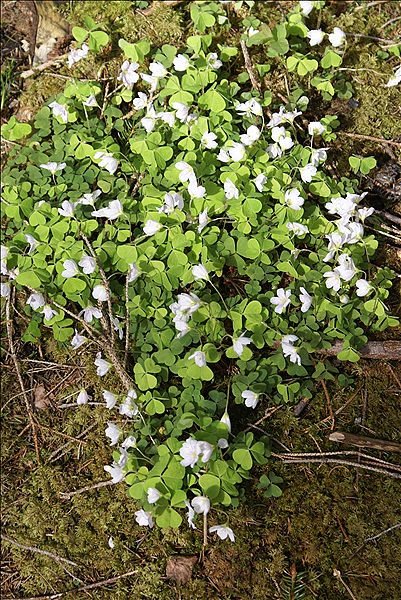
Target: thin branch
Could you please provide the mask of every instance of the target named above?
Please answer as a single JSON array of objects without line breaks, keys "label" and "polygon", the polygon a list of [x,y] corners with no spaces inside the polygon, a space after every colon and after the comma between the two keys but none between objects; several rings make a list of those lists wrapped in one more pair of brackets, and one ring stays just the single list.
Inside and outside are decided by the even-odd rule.
[{"label": "thin branch", "polygon": [[392,23],[397,21],[401,19],[401,16],[399,16],[391,19],[384,24],[380,27],[377,29],[380,31],[385,28]]},{"label": "thin branch", "polygon": [[401,143],[391,140],[384,139],[366,135],[356,134],[348,132],[339,131],[336,135],[342,135],[353,138],[365,140],[374,141],[383,144],[388,144],[396,146],[401,148]]},{"label": "thin branch", "polygon": [[[37,437],[36,426],[32,412],[31,407],[26,390],[21,373],[17,356],[15,351],[13,339],[13,329],[11,317],[11,297],[9,296],[6,301],[6,323],[10,353],[12,358],[17,376],[25,403],[33,436],[35,451],[38,464],[40,464],[40,457],[38,441]],[[13,293],[12,297],[14,301],[15,293],[15,288],[13,288]]]},{"label": "thin branch", "polygon": [[365,543],[372,541],[379,538],[389,532],[400,527],[401,527],[401,523],[399,523],[383,531],[375,536],[365,539]]},{"label": "thin branch", "polygon": [[72,492],[64,493],[60,492],[60,495],[62,499],[69,499],[73,496],[95,489],[104,487],[112,485],[115,485],[112,480],[107,480],[90,486],[86,486],[77,490]]},{"label": "thin branch", "polygon": [[129,338],[130,322],[129,299],[129,270],[126,275],[125,284],[125,346],[124,361],[123,363],[126,370],[128,358],[129,352]]},{"label": "thin branch", "polygon": [[[56,600],[71,592],[76,593],[98,588],[103,586],[112,584],[118,581],[123,578],[131,576],[138,573],[138,569],[134,571],[131,571],[106,580],[101,581],[86,585],[81,587],[68,590],[54,594],[49,594],[40,596],[19,598],[15,600]],[[10,598],[9,598],[5,598],[2,600],[14,600]]]},{"label": "thin branch", "polygon": [[1,535],[1,539],[6,542],[8,542],[16,546],[25,550],[29,550],[29,551],[47,556],[58,562],[63,562],[70,565],[75,566],[79,566],[74,562],[69,560],[58,556],[49,552],[33,547],[22,544],[2,534]]},{"label": "thin branch", "polygon": [[294,464],[317,463],[332,463],[359,468],[371,471],[390,476],[397,479],[401,479],[401,473],[390,471],[380,468],[370,466],[360,463],[349,461],[340,460],[333,458],[311,458],[307,459],[283,459],[284,464]]},{"label": "thin branch", "polygon": [[352,591],[342,578],[340,570],[334,569],[333,574],[333,576],[339,580],[344,586],[349,594],[352,600],[357,600]]},{"label": "thin branch", "polygon": [[401,226],[401,218],[384,211],[376,210],[375,211],[375,215],[379,216],[391,222],[393,222]]},{"label": "thin branch", "polygon": [[253,87],[257,92],[261,93],[261,86],[256,77],[247,47],[245,41],[241,39],[240,44],[244,59],[245,68],[248,73]]},{"label": "thin branch", "polygon": [[345,35],[351,37],[355,37],[359,38],[368,39],[375,41],[385,42],[386,43],[390,43],[395,45],[399,42],[393,40],[385,39],[378,37],[362,34],[345,32]]},{"label": "thin branch", "polygon": [[23,72],[19,75],[24,79],[29,78],[37,72],[40,72],[44,70],[49,67],[59,63],[63,61],[62,60],[68,56],[68,54],[65,54],[60,56],[55,59],[44,63],[34,67],[31,69]]}]

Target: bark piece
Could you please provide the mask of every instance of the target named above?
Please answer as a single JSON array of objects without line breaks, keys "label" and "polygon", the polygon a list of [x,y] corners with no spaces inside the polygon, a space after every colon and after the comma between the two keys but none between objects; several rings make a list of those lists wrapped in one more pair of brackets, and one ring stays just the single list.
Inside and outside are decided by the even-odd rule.
[{"label": "bark piece", "polygon": [[[390,340],[388,341],[375,341],[369,342],[357,351],[362,359],[378,359],[397,360],[401,360],[401,340]],[[334,342],[334,345],[327,349],[316,351],[320,354],[328,356],[336,356],[343,348],[343,341]]]},{"label": "bark piece", "polygon": [[373,438],[352,434],[340,432],[334,432],[329,435],[329,440],[331,441],[343,443],[371,449],[376,449],[384,451],[396,452],[401,453],[401,444],[395,442]]},{"label": "bark piece", "polygon": [[192,572],[193,568],[197,561],[197,556],[174,556],[167,561],[166,569],[166,573],[167,577],[174,580],[180,584],[186,584],[190,580],[192,576]]}]

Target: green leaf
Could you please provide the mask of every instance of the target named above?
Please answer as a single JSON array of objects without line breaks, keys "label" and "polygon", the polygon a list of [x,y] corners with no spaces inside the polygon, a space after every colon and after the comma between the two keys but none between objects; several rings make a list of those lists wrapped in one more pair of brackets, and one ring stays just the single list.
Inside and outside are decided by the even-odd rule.
[{"label": "green leaf", "polygon": [[358,362],[360,358],[360,357],[357,352],[355,352],[352,348],[348,348],[346,349],[341,351],[337,354],[337,358],[342,361]]},{"label": "green leaf", "polygon": [[253,461],[250,451],[246,448],[240,448],[233,451],[233,458],[236,463],[240,465],[243,469],[248,470],[252,469]]},{"label": "green leaf", "polygon": [[320,64],[322,68],[326,69],[332,67],[337,67],[341,65],[342,61],[342,59],[340,55],[333,51],[328,51],[322,59]]},{"label": "green leaf", "polygon": [[80,44],[85,41],[88,35],[88,31],[80,27],[76,26],[72,28],[72,34],[76,41]]},{"label": "green leaf", "polygon": [[32,271],[29,271],[25,272],[19,273],[16,279],[17,283],[21,284],[22,285],[37,289],[41,287],[41,282],[37,275],[33,272]]},{"label": "green leaf", "polygon": [[170,507],[166,507],[160,515],[157,515],[156,520],[157,525],[162,528],[179,528],[182,522],[182,517],[177,511]]},{"label": "green leaf", "polygon": [[97,53],[99,52],[101,47],[107,45],[109,41],[109,38],[108,34],[102,31],[94,31],[90,33],[89,40],[89,47],[92,52]]},{"label": "green leaf", "polygon": [[209,90],[204,94],[200,97],[198,103],[203,108],[208,109],[212,112],[217,113],[224,111],[226,107],[226,103],[223,97],[220,93],[215,90]]},{"label": "green leaf", "polygon": [[199,479],[199,484],[206,497],[213,499],[217,497],[220,491],[220,479],[214,475],[210,474],[203,474]]},{"label": "green leaf", "polygon": [[158,414],[163,414],[165,411],[165,405],[160,401],[156,399],[152,399],[146,406],[146,410],[147,414],[151,415]]},{"label": "green leaf", "polygon": [[237,242],[237,253],[247,258],[252,259],[257,258],[260,254],[260,247],[259,242],[255,239],[249,239],[244,236],[239,238]]}]

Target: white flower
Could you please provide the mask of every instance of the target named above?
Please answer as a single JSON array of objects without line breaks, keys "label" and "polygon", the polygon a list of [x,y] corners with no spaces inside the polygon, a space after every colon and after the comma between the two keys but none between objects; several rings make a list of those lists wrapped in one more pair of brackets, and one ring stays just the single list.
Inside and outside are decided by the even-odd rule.
[{"label": "white flower", "polygon": [[321,29],[316,29],[318,30],[311,30],[308,32],[306,37],[308,38],[310,42],[310,46],[314,46],[319,44],[323,41],[325,34]]},{"label": "white flower", "polygon": [[164,198],[164,202],[163,206],[158,209],[159,213],[171,214],[177,206],[181,211],[184,206],[184,202],[183,197],[179,194],[171,192],[172,193],[166,193]]},{"label": "white flower", "polygon": [[129,283],[133,282],[140,274],[140,272],[135,262],[130,264],[129,265],[129,269],[130,269],[128,273],[128,279],[127,277],[128,283]]},{"label": "white flower", "polygon": [[227,440],[223,438],[220,438],[217,443],[219,448],[221,449],[225,449],[228,448],[229,445]]},{"label": "white flower", "polygon": [[82,268],[84,273],[87,274],[92,274],[96,269],[96,263],[95,259],[89,256],[85,255],[83,255],[81,260],[79,261],[78,265]]},{"label": "white flower", "polygon": [[185,504],[188,509],[188,514],[187,516],[188,524],[191,528],[196,529],[196,527],[193,522],[194,516],[195,516],[195,512],[188,501],[186,500],[185,499]]},{"label": "white flower", "polygon": [[207,497],[203,496],[198,496],[194,498],[193,498],[191,502],[191,504],[196,513],[201,514],[206,514],[209,512],[210,508],[210,501]]},{"label": "white flower", "polygon": [[119,413],[128,417],[133,418],[138,412],[138,408],[134,400],[138,399],[137,398],[136,390],[132,389],[128,391],[127,396],[124,401],[119,408]]},{"label": "white flower", "polygon": [[311,0],[300,0],[299,4],[300,6],[301,12],[306,16],[310,14],[314,7],[313,1]]},{"label": "white flower", "polygon": [[208,66],[213,69],[219,69],[222,65],[223,64],[221,60],[218,59],[218,57],[217,53],[211,53],[208,57]]},{"label": "white flower", "polygon": [[224,189],[225,195],[228,201],[229,200],[234,198],[238,199],[239,195],[239,191],[237,187],[235,185],[230,178],[227,178],[224,183]]},{"label": "white flower", "polygon": [[77,204],[88,205],[94,206],[94,203],[96,200],[100,195],[102,193],[100,189],[98,189],[93,192],[84,194],[77,202]]},{"label": "white flower", "polygon": [[229,434],[230,432],[231,434],[231,423],[229,415],[227,411],[226,410],[220,420],[220,422],[221,422],[227,426]]},{"label": "white flower", "polygon": [[185,467],[189,466],[193,468],[197,462],[199,457],[200,451],[199,443],[193,438],[188,438],[183,444],[180,450],[180,456],[184,459],[180,461],[181,465]]},{"label": "white flower", "polygon": [[308,227],[302,224],[295,222],[286,222],[286,227],[288,230],[293,232],[295,236],[300,236],[309,233],[309,231]]},{"label": "white flower", "polygon": [[198,367],[202,367],[206,366],[206,358],[205,354],[201,351],[197,351],[187,358],[190,360],[194,358],[195,362],[195,363]]},{"label": "white flower", "polygon": [[197,282],[197,280],[204,280],[208,281],[209,279],[209,275],[206,268],[203,264],[199,264],[192,267],[192,274]]},{"label": "white flower", "polygon": [[227,150],[229,155],[234,162],[237,162],[242,161],[246,154],[246,150],[244,145],[240,143],[237,142],[233,142],[231,148],[230,146]]},{"label": "white flower", "polygon": [[59,164],[55,162],[51,162],[44,164],[40,164],[39,166],[45,169],[50,171],[53,176],[57,171],[64,169],[66,167],[66,163],[61,163]]},{"label": "white flower", "polygon": [[256,177],[254,181],[255,185],[258,190],[258,191],[262,193],[264,189],[264,185],[266,184],[267,180],[267,178],[265,174],[263,172]]},{"label": "white flower", "polygon": [[50,321],[53,317],[54,316],[58,315],[58,312],[51,308],[52,307],[48,304],[45,304],[40,312],[44,314],[44,320],[46,321]]},{"label": "white flower", "polygon": [[157,489],[153,487],[149,487],[147,491],[147,501],[151,504],[153,504],[157,502],[161,495],[160,491]]},{"label": "white flower", "polygon": [[228,155],[227,149],[223,148],[221,148],[216,158],[222,162],[226,163],[230,162],[231,159],[229,153]]},{"label": "white flower", "polygon": [[158,84],[159,78],[151,75],[140,73],[141,78],[147,83],[151,85],[150,90],[152,92],[156,90]]},{"label": "white flower", "polygon": [[149,104],[147,111],[146,117],[141,118],[141,123],[142,125],[145,129],[147,133],[150,133],[154,128],[156,124],[158,117],[154,109],[152,104]]},{"label": "white flower", "polygon": [[211,533],[216,532],[219,538],[223,540],[224,540],[228,537],[231,541],[231,542],[235,542],[235,536],[233,531],[230,527],[218,525],[209,528],[209,532]]},{"label": "white flower", "polygon": [[197,181],[195,177],[194,177],[189,181],[188,188],[188,193],[190,194],[191,198],[202,198],[206,195],[206,190],[204,186],[198,185]]},{"label": "white flower", "polygon": [[338,292],[340,290],[341,284],[341,279],[339,273],[334,271],[330,271],[323,274],[323,275],[326,279],[326,286],[328,289],[332,289]]},{"label": "white flower", "polygon": [[326,132],[326,127],[319,121],[315,122],[310,122],[308,126],[308,133],[312,136],[317,135],[321,135],[325,130]]},{"label": "white flower", "polygon": [[92,211],[91,215],[97,217],[103,217],[112,220],[116,219],[123,214],[123,206],[120,200],[113,200],[109,203],[108,207],[104,208],[94,211]]},{"label": "white flower", "polygon": [[299,339],[296,335],[287,335],[282,339],[281,344],[284,356],[290,358],[290,362],[298,364],[300,367],[301,363],[301,359],[296,348],[294,348],[293,343]]},{"label": "white flower", "polygon": [[246,146],[251,146],[254,142],[258,140],[261,134],[261,132],[258,127],[257,127],[253,125],[247,129],[247,133],[245,134],[240,135],[241,142]]},{"label": "white flower", "polygon": [[104,470],[110,474],[112,478],[112,483],[114,484],[118,483],[124,479],[123,469],[115,462],[114,461],[112,465],[106,465],[104,466]]},{"label": "white flower", "polygon": [[352,244],[356,243],[362,240],[364,233],[364,228],[361,223],[351,222],[353,223],[348,223],[346,227],[342,228],[341,224],[339,224],[339,228],[347,237],[347,243]]},{"label": "white flower", "polygon": [[329,40],[332,46],[335,47],[339,47],[343,45],[346,39],[346,34],[338,27],[334,27],[333,32],[334,33],[329,34]]},{"label": "white flower", "polygon": [[66,106],[60,104],[55,101],[54,101],[48,105],[52,110],[52,114],[56,117],[60,117],[61,121],[65,123],[69,122],[68,121],[68,112]]},{"label": "white flower", "polygon": [[396,70],[394,75],[390,77],[389,81],[385,85],[385,87],[392,87],[398,85],[401,81],[401,66]]},{"label": "white flower", "polygon": [[136,72],[139,66],[139,64],[135,62],[131,63],[127,60],[123,62],[121,67],[121,71],[117,79],[121,81],[126,88],[132,90],[133,86],[138,80],[140,76]]},{"label": "white flower", "polygon": [[286,190],[284,198],[286,206],[294,210],[300,210],[304,203],[304,199],[300,194],[300,190],[294,188],[290,190]]},{"label": "white flower", "polygon": [[108,544],[111,549],[113,549],[115,545],[114,542],[113,538],[111,535],[108,540]]},{"label": "white flower", "polygon": [[40,293],[32,293],[28,298],[26,303],[34,310],[37,310],[45,305],[45,301],[43,295]]},{"label": "white flower", "polygon": [[215,149],[218,145],[218,144],[215,140],[217,139],[217,135],[212,132],[204,132],[201,139],[201,143],[205,148],[210,149]]},{"label": "white flower", "polygon": [[187,163],[183,161],[179,161],[181,162],[176,163],[175,167],[180,171],[179,177],[180,181],[184,183],[184,182],[189,181],[194,177],[194,170],[192,166]]},{"label": "white flower", "polygon": [[357,216],[363,223],[365,220],[365,219],[372,215],[375,211],[376,210],[372,207],[368,208],[369,207],[363,207],[357,210]]},{"label": "white flower", "polygon": [[62,202],[62,208],[58,209],[59,214],[66,217],[73,217],[74,213],[74,210],[77,203],[73,202],[70,202],[66,200]]},{"label": "white flower", "polygon": [[356,283],[357,290],[356,293],[358,297],[363,297],[370,293],[370,292],[373,288],[369,282],[363,279],[359,279]]},{"label": "white flower", "polygon": [[104,285],[103,284],[99,284],[94,287],[94,288],[92,292],[92,296],[97,300],[101,302],[103,302],[107,301],[107,291]]},{"label": "white flower", "polygon": [[256,408],[257,405],[259,401],[259,395],[254,392],[250,390],[244,390],[241,395],[245,400],[245,405],[250,408]]},{"label": "white flower", "polygon": [[301,294],[300,294],[299,298],[302,304],[301,307],[301,312],[305,313],[306,312],[308,311],[312,304],[312,298],[304,287],[300,287]]},{"label": "white flower", "polygon": [[142,92],[138,92],[138,96],[137,97],[133,99],[133,105],[135,109],[136,110],[140,110],[146,108],[148,103],[148,98],[146,94]]},{"label": "white flower", "polygon": [[[201,301],[197,295],[192,292],[188,293],[190,294],[182,293],[178,295],[178,311],[181,313],[187,313],[190,317],[201,305]],[[171,305],[170,307],[173,311],[172,307],[175,305]]]},{"label": "white flower", "polygon": [[252,343],[252,339],[247,337],[246,338],[243,334],[237,338],[233,338],[233,349],[239,358],[243,353],[244,347]]},{"label": "white flower", "polygon": [[77,404],[80,405],[87,404],[88,402],[91,398],[87,393],[85,389],[81,389],[81,390],[77,398]]},{"label": "white flower", "polygon": [[112,392],[105,390],[104,389],[102,393],[106,403],[106,408],[110,410],[114,408],[116,404],[117,400],[117,398]]},{"label": "white flower", "polygon": [[173,102],[172,105],[173,107],[176,111],[176,115],[178,120],[183,123],[187,123],[188,121],[189,109],[187,105],[183,103],[179,102]]},{"label": "white flower", "polygon": [[133,436],[128,436],[123,442],[121,445],[122,448],[127,449],[131,448],[136,446],[136,438]]},{"label": "white flower", "polygon": [[153,235],[159,231],[163,227],[162,224],[154,220],[150,219],[148,220],[147,220],[143,228],[143,231],[145,235],[149,236]]},{"label": "white flower", "polygon": [[7,298],[10,296],[11,290],[10,285],[6,283],[1,283],[0,286],[0,296],[6,298]]},{"label": "white flower", "polygon": [[112,153],[108,153],[101,151],[95,152],[94,159],[96,160],[100,159],[99,166],[106,169],[110,174],[114,174],[118,167],[118,161],[114,158]]},{"label": "white flower", "polygon": [[33,236],[29,234],[25,234],[25,236],[24,236],[26,241],[29,245],[30,247],[28,251],[28,254],[30,254],[35,251],[36,248],[38,244],[38,242]]},{"label": "white flower", "polygon": [[162,63],[158,62],[151,62],[149,68],[153,77],[160,78],[164,78],[167,74],[167,70]]},{"label": "white flower", "polygon": [[175,71],[186,71],[190,64],[190,63],[189,59],[185,56],[181,54],[178,54],[174,59],[173,63]]},{"label": "white flower", "polygon": [[248,32],[248,37],[251,37],[259,33],[259,30],[255,29],[251,26],[248,31],[247,34]]},{"label": "white flower", "polygon": [[317,166],[320,162],[324,162],[326,160],[327,156],[327,152],[326,151],[330,148],[321,148],[319,149],[314,149],[312,150],[311,161],[312,165]]},{"label": "white flower", "polygon": [[101,354],[100,352],[96,354],[96,359],[94,362],[95,366],[97,366],[97,375],[100,376],[104,376],[109,370],[111,366],[111,364],[101,358]]},{"label": "white flower", "polygon": [[151,515],[142,509],[140,510],[135,512],[136,518],[136,522],[141,526],[146,526],[150,528],[152,528],[154,525],[153,519],[152,519]]},{"label": "white flower", "polygon": [[111,446],[113,446],[117,444],[119,439],[122,432],[116,424],[112,422],[108,422],[107,424],[108,426],[105,431],[105,435],[111,440],[110,445]]},{"label": "white flower", "polygon": [[202,231],[207,225],[209,221],[207,212],[207,208],[199,214],[198,219],[199,224],[197,230],[198,228],[198,230],[199,235]]},{"label": "white flower", "polygon": [[91,323],[94,317],[95,318],[99,319],[102,317],[102,313],[100,309],[90,306],[81,311],[78,316],[84,315],[84,319],[86,323]]},{"label": "white flower", "polygon": [[348,236],[342,234],[338,232],[334,232],[325,236],[329,241],[328,249],[329,251],[323,260],[325,262],[330,261],[339,249],[347,242]]},{"label": "white flower", "polygon": [[284,127],[273,127],[271,131],[271,136],[274,141],[280,146],[281,150],[288,150],[295,144],[291,138],[290,134],[286,135],[288,133]]},{"label": "white flower", "polygon": [[87,340],[87,338],[86,337],[79,334],[78,333],[76,329],[75,332],[75,333],[71,341],[71,344],[74,350],[75,350],[82,346]]},{"label": "white flower", "polygon": [[202,456],[202,462],[205,463],[209,461],[213,452],[213,446],[209,443],[205,441],[198,441],[198,445],[200,453]]},{"label": "white flower", "polygon": [[355,266],[353,261],[351,257],[347,254],[342,254],[338,259],[339,266],[338,266],[333,270],[338,273],[342,280],[347,281],[347,282],[351,280],[355,273]]},{"label": "white flower", "polygon": [[69,55],[68,56],[68,64],[69,68],[71,68],[73,64],[74,64],[82,59],[82,58],[86,57],[89,51],[89,47],[88,45],[84,43],[80,49],[72,49]]},{"label": "white flower", "polygon": [[343,304],[347,304],[349,302],[349,298],[348,296],[344,294],[339,297],[339,301]]},{"label": "white flower", "polygon": [[179,339],[183,337],[191,328],[190,327],[186,321],[182,319],[177,319],[179,320],[174,320],[174,323],[176,328],[179,332],[176,337]]},{"label": "white flower", "polygon": [[302,114],[302,111],[298,111],[296,110],[287,112],[284,106],[281,106],[278,113],[273,113],[272,117],[267,125],[270,128],[276,127],[284,123],[293,123],[294,119],[298,116]]},{"label": "white flower", "polygon": [[75,277],[79,272],[78,266],[74,260],[68,259],[64,261],[63,265],[64,269],[61,273],[62,277],[69,278]]},{"label": "white flower", "polygon": [[243,103],[241,103],[236,106],[236,111],[240,114],[249,117],[253,115],[260,116],[264,113],[262,107],[259,102],[255,99],[251,99]]},{"label": "white flower", "polygon": [[270,300],[271,303],[275,305],[274,311],[278,314],[281,314],[290,303],[291,290],[284,290],[282,287],[277,290],[277,296],[272,297]]},{"label": "white flower", "polygon": [[89,96],[83,103],[83,105],[87,107],[91,107],[98,106],[98,104],[95,96],[93,93],[89,95]]},{"label": "white flower", "polygon": [[311,182],[313,178],[317,171],[316,167],[312,164],[308,164],[301,168],[300,169],[300,174],[302,181],[306,182],[307,183]]}]

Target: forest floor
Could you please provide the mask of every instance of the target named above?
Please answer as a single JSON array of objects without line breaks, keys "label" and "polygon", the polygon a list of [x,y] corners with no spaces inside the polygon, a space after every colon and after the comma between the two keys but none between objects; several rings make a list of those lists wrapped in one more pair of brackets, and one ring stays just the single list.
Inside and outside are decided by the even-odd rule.
[{"label": "forest floor", "polygon": [[[254,414],[254,422],[272,437],[272,456],[267,469],[283,479],[281,497],[266,499],[257,487],[257,477],[249,480],[246,491],[247,501],[230,511],[230,523],[237,536],[236,544],[211,538],[205,550],[201,530],[145,530],[135,523],[135,503],[127,497],[125,484],[109,485],[102,466],[110,461],[110,449],[103,433],[108,411],[102,406],[78,406],[68,399],[82,387],[93,388],[93,368],[87,356],[79,351],[73,355],[48,337],[38,347],[20,342],[27,318],[17,307],[12,337],[6,327],[6,316],[2,307],[2,442],[1,446],[2,524],[2,599],[26,598],[113,599],[119,600],[228,599],[401,600],[401,529],[400,480],[387,474],[365,468],[364,454],[393,464],[398,478],[401,472],[400,454],[393,451],[362,450],[328,441],[329,434],[334,430],[401,443],[401,363],[388,358],[336,365],[353,380],[345,389],[334,382],[316,386],[316,394],[299,417],[294,416],[294,406],[277,406],[275,412]],[[372,72],[350,74],[357,106],[344,99],[315,105],[316,119],[325,114],[337,114],[342,124],[330,158],[330,168],[338,177],[349,175],[348,155],[375,156],[378,164],[376,172],[360,181],[361,189],[369,191],[368,203],[380,210],[401,217],[400,186],[401,101],[399,88],[387,90]],[[52,67],[28,79],[20,79],[19,73],[30,68],[38,22],[33,1],[3,2],[2,82],[6,89],[3,106],[3,120],[14,114],[27,121],[40,104],[56,92],[60,79],[52,75]],[[326,2],[336,19],[335,24],[361,34],[392,39],[400,39],[401,11],[399,2],[349,2]],[[156,14],[146,15],[143,29],[156,45],[162,36],[170,36],[170,44],[187,34],[183,7],[158,6]],[[398,274],[387,305],[394,315],[400,317],[401,242],[398,234],[381,228],[377,265],[386,264]],[[355,50],[349,69],[381,70],[380,44],[368,39]],[[65,15],[75,25],[87,10],[107,21],[108,11],[133,2],[95,2],[68,3]],[[173,556],[198,558],[190,580],[183,586],[166,577],[166,564]],[[282,451],[322,453],[354,450],[339,463],[324,455],[318,461],[295,465],[283,463]],[[297,3],[283,2],[256,2],[264,11],[271,10],[271,20],[280,19],[281,12]],[[51,50],[50,60],[68,51],[68,36]],[[382,333],[377,339],[401,339],[401,327]],[[21,372],[24,391],[16,375],[12,346]],[[132,9],[132,27],[145,18]],[[32,409],[33,429],[28,418],[24,392]],[[384,185],[383,174],[393,173]],[[377,142],[384,137],[396,144]]]}]

